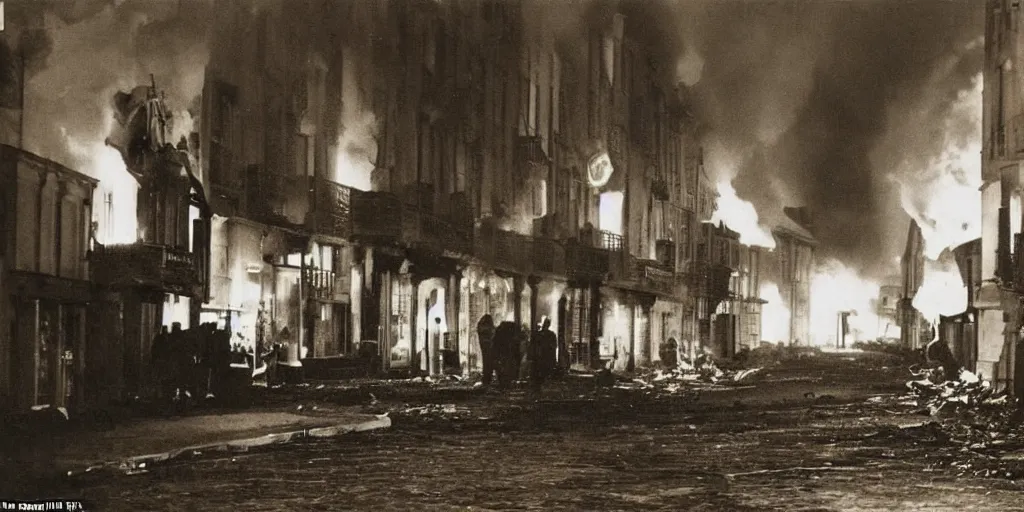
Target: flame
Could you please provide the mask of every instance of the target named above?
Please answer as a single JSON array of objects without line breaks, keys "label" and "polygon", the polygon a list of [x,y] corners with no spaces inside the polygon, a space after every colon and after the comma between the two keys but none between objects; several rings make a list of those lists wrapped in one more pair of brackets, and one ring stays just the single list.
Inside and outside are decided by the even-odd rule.
[{"label": "flame", "polygon": [[599,229],[605,231],[620,235],[622,234],[622,225],[624,194],[621,192],[605,192],[600,194],[599,203]]},{"label": "flame", "polygon": [[980,73],[974,78],[972,89],[960,92],[942,128],[943,151],[923,163],[905,161],[900,176],[911,176],[907,178],[892,178],[899,184],[902,208],[920,225],[925,243],[925,256],[935,261],[943,250],[957,246],[981,236],[981,162],[982,142],[981,137],[983,77]]},{"label": "flame", "polygon": [[771,342],[788,343],[791,338],[790,329],[791,313],[782,298],[778,285],[772,282],[764,281],[760,289],[760,297],[768,302],[762,307],[761,321],[762,339]]},{"label": "flame", "polygon": [[390,183],[374,183],[374,174],[378,153],[378,143],[376,137],[379,127],[377,118],[369,106],[358,80],[364,74],[361,69],[364,63],[358,60],[355,53],[346,48],[344,52],[343,69],[341,127],[335,159],[334,181],[361,190],[368,191],[373,189],[386,190],[390,188]]},{"label": "flame", "polygon": [[730,229],[739,233],[741,243],[750,246],[759,246],[771,249],[775,249],[776,243],[770,231],[760,224],[757,212],[753,204],[738,197],[734,188],[730,182],[723,180],[718,183],[717,188],[719,196],[716,203],[716,210],[711,219],[713,223],[723,222]]},{"label": "flame", "polygon": [[68,152],[75,161],[77,170],[99,180],[94,199],[94,216],[97,223],[96,240],[104,244],[133,243],[139,240],[136,208],[139,184],[129,172],[121,155],[117,150],[105,144],[106,135],[110,133],[114,119],[111,111],[108,107],[105,111],[103,134],[97,134],[94,138],[84,139],[68,134],[62,127],[62,133]]},{"label": "flame", "polygon": [[835,346],[840,312],[851,312],[848,321],[850,331],[846,339],[847,347],[855,340],[874,340],[880,336],[880,323],[876,308],[881,289],[880,284],[863,278],[854,270],[834,259],[829,259],[820,264],[815,270],[811,278],[810,301],[810,321],[811,337],[814,344],[821,346]]},{"label": "flame", "polygon": [[374,188],[372,179],[377,151],[377,143],[374,137],[377,129],[377,123],[376,116],[371,112],[364,110],[349,113],[345,117],[342,134],[339,138],[338,143],[334,181],[347,186],[361,190],[368,191]]},{"label": "flame", "polygon": [[913,299],[913,305],[922,315],[925,319],[934,324],[938,322],[940,315],[949,316],[961,313],[968,307],[968,290],[964,284],[960,273],[954,262],[948,261],[929,261],[925,262],[924,276],[922,284]]}]

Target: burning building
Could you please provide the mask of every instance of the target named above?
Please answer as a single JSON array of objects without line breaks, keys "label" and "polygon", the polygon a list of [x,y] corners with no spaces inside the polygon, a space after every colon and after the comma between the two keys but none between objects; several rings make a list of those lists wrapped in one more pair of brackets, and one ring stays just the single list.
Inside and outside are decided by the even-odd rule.
[{"label": "burning building", "polygon": [[[125,390],[130,393],[142,393],[150,383],[143,379],[150,367],[151,342],[162,326],[178,323],[184,328],[197,325],[199,320],[199,305],[207,299],[210,221],[212,216],[188,140],[170,141],[172,119],[159,91],[154,85],[137,87],[130,93],[118,92],[113,99],[117,124],[107,141],[108,145],[117,150],[132,179],[139,185],[134,209],[137,231],[133,241],[118,243],[94,241],[90,257],[94,280],[110,293],[105,301],[106,313],[121,320],[106,325],[113,326],[109,336],[123,342]],[[105,193],[101,207],[114,208],[111,197]]]},{"label": "burning building", "polygon": [[1021,296],[1024,291],[1023,254],[1021,250],[1021,163],[1024,150],[1024,113],[1020,91],[1020,63],[1024,50],[1015,37],[1021,27],[1020,5],[1006,0],[986,0],[986,12],[983,111],[981,280],[979,289],[974,297],[974,305],[978,310],[978,330],[977,371],[1001,386],[1009,387],[1019,394],[1021,387],[1016,376],[1015,361],[1024,360],[1015,356],[1022,325]]},{"label": "burning building", "polygon": [[815,264],[815,250],[817,242],[812,233],[813,224],[808,209],[785,207],[782,219],[771,231],[776,243],[774,250],[767,254],[763,280],[773,283],[777,286],[784,310],[788,312],[788,325],[780,328],[776,336],[786,343],[796,345],[809,345],[816,342],[811,338],[811,280]]},{"label": "burning building", "polygon": [[906,348],[919,349],[932,340],[932,336],[929,323],[913,305],[914,300],[924,281],[925,248],[922,233],[916,220],[911,220],[904,253],[901,259],[902,279],[902,290],[899,308],[901,344]]}]

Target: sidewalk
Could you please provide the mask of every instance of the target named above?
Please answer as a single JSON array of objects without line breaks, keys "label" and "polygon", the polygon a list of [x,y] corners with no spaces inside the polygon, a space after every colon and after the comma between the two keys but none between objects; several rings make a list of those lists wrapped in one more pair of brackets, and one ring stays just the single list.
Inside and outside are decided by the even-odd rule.
[{"label": "sidewalk", "polygon": [[389,417],[358,413],[343,409],[311,416],[282,412],[246,412],[167,419],[146,419],[119,426],[111,430],[74,433],[74,438],[61,443],[54,453],[55,469],[62,474],[75,474],[106,467],[113,467],[128,470],[143,468],[150,463],[169,459],[196,451],[245,450],[251,447],[287,442],[304,437],[329,437],[350,433],[391,427]]}]

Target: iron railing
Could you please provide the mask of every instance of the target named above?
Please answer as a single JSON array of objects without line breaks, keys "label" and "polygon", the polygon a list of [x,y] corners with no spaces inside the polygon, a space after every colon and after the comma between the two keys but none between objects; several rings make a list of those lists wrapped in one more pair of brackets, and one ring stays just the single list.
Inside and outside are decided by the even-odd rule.
[{"label": "iron railing", "polygon": [[94,248],[90,258],[93,265],[93,275],[99,283],[110,285],[143,285],[172,291],[176,293],[190,295],[197,293],[204,283],[204,279],[199,256],[185,249],[170,247],[156,244],[135,243],[131,244],[120,244],[98,245]]}]

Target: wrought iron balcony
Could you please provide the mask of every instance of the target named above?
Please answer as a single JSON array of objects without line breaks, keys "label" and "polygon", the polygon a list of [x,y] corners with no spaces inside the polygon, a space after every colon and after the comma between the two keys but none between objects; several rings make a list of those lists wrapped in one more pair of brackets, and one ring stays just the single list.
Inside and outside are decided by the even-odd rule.
[{"label": "wrought iron balcony", "polygon": [[602,248],[585,245],[575,241],[570,241],[566,247],[566,275],[571,279],[602,279],[608,274],[610,266],[610,259],[612,252]]},{"label": "wrought iron balcony", "polygon": [[323,300],[337,300],[340,294],[346,291],[341,289],[339,285],[339,275],[332,271],[313,268],[305,268],[303,277],[304,295],[308,298],[313,298]]},{"label": "wrought iron balcony", "polygon": [[313,206],[308,227],[314,232],[347,239],[352,233],[351,198],[353,190],[349,187],[325,179],[320,178],[313,181]]},{"label": "wrought iron balcony", "polygon": [[532,237],[505,230],[499,229],[493,226],[485,225],[479,229],[474,245],[474,254],[480,259],[496,267],[506,270],[525,274],[532,271],[533,243]]},{"label": "wrought iron balcony", "polygon": [[182,295],[197,297],[201,293],[204,283],[204,274],[201,262],[202,258],[188,250],[153,244],[136,243],[124,244],[96,245],[90,257],[94,277],[99,283],[111,286],[142,286]]},{"label": "wrought iron balcony", "polygon": [[676,283],[675,275],[672,269],[656,260],[638,259],[635,262],[635,274],[639,282],[645,287],[657,292],[665,294],[674,294]]},{"label": "wrought iron balcony", "polygon": [[312,185],[309,177],[270,172],[260,166],[251,166],[247,172],[247,202],[248,218],[266,224],[289,228],[299,228],[304,226],[310,209],[310,192]]},{"label": "wrought iron balcony", "polygon": [[403,228],[404,208],[397,195],[386,192],[374,192],[352,191],[351,196],[350,211],[352,227],[352,237],[360,241],[384,243],[397,243],[401,239]]},{"label": "wrought iron balcony", "polygon": [[520,162],[535,165],[547,165],[550,160],[544,147],[544,140],[539,136],[519,136],[517,144],[517,156]]},{"label": "wrought iron balcony", "polygon": [[538,272],[560,275],[564,275],[566,270],[566,252],[564,247],[555,240],[544,238],[534,238],[532,242],[533,254],[533,271]]},{"label": "wrought iron balcony", "polygon": [[607,231],[603,230],[599,232],[599,239],[600,247],[609,251],[622,251],[624,246],[623,237],[620,235]]}]

